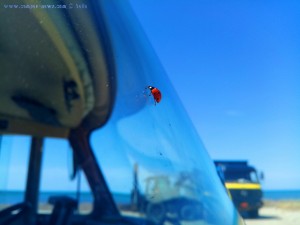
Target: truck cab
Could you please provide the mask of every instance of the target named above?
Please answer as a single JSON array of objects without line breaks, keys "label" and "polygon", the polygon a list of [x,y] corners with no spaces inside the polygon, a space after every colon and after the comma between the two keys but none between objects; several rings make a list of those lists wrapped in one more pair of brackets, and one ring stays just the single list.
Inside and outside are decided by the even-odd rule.
[{"label": "truck cab", "polygon": [[252,166],[249,165],[247,161],[224,161],[218,160],[214,162],[217,168],[219,176],[223,181],[226,187],[229,192],[233,202],[239,212],[243,215],[247,214],[247,216],[252,217],[258,217],[259,213],[259,208],[263,206],[262,197],[262,191],[256,169]]}]

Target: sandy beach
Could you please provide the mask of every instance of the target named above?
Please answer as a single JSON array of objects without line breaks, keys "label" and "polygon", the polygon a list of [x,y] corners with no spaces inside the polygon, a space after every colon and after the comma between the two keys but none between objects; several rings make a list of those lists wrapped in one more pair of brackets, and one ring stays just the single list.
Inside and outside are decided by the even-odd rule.
[{"label": "sandy beach", "polygon": [[286,201],[280,200],[282,201],[265,201],[265,203],[264,207],[260,210],[259,217],[255,219],[245,219],[247,225],[300,225],[300,201],[290,200],[284,200]]},{"label": "sandy beach", "polygon": [[[254,219],[250,218],[245,218],[246,225],[300,225],[300,200],[289,200],[271,201],[267,200],[269,201],[264,201],[264,207],[260,209],[259,217]],[[91,210],[91,204],[80,204],[80,213],[85,214],[89,213]],[[48,213],[52,210],[52,206],[48,204],[42,204],[39,206],[40,212]],[[0,209],[5,207],[5,205],[0,205]],[[128,215],[128,212],[124,213]],[[130,215],[133,216],[132,212]]]}]

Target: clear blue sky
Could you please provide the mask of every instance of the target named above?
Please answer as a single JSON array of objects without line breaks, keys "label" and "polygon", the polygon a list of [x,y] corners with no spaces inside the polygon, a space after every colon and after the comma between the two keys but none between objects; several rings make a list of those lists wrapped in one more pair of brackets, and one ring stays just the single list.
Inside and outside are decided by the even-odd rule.
[{"label": "clear blue sky", "polygon": [[169,0],[151,1],[131,0],[133,8],[161,61],[212,158],[217,159],[247,159],[261,171],[265,173],[264,189],[300,189],[300,63],[300,1],[231,1]]}]

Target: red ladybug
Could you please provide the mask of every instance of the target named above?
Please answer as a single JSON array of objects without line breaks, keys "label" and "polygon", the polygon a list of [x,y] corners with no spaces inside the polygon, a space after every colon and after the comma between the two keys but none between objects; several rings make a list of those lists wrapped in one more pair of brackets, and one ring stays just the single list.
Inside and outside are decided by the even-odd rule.
[{"label": "red ladybug", "polygon": [[160,102],[162,97],[160,90],[155,87],[151,86],[146,87],[150,90],[153,97],[155,101],[155,104]]}]

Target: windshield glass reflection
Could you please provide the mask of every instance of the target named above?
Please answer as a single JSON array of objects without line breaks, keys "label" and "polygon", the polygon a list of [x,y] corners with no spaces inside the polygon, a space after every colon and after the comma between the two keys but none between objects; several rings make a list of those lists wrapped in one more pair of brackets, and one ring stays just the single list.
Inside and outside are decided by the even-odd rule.
[{"label": "windshield glass reflection", "polygon": [[[112,45],[117,74],[117,86],[115,103],[112,114],[107,124],[93,133],[91,137],[92,146],[109,186],[122,213],[126,215],[137,215],[146,217],[158,225],[168,220],[176,225],[178,221],[204,221],[210,224],[232,224],[235,219],[234,209],[216,173],[215,168],[184,109],[181,104],[179,99],[153,51],[131,12],[129,7],[125,3],[118,4],[103,2],[102,4],[104,15],[112,40]],[[161,93],[161,99],[157,100],[149,88],[149,86],[157,88]]]},{"label": "windshield glass reflection", "polygon": [[225,171],[225,179],[228,181],[237,181],[242,183],[245,182],[250,182],[257,183],[259,182],[258,179],[256,172],[257,171],[248,170],[232,171],[228,170],[230,171]]}]

